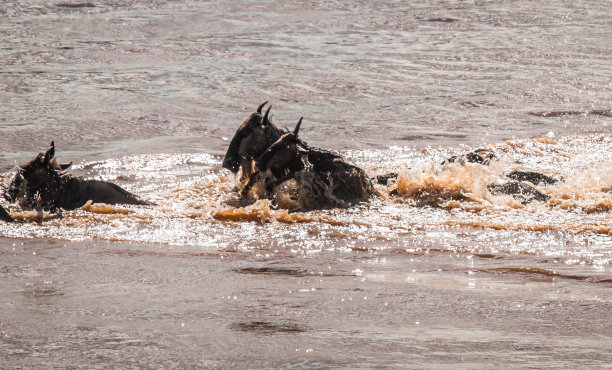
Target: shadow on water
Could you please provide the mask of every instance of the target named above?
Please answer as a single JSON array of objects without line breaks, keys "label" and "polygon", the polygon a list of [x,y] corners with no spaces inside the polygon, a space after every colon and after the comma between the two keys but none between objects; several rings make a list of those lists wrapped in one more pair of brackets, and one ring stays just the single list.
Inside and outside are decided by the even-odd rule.
[{"label": "shadow on water", "polygon": [[612,283],[612,279],[607,277],[597,276],[576,275],[556,272],[556,271],[541,268],[523,267],[501,267],[497,268],[487,268],[471,270],[470,272],[475,273],[505,274],[516,275],[537,276],[549,278],[550,281],[554,281],[554,279],[559,278],[585,282],[611,284]]},{"label": "shadow on water", "polygon": [[312,275],[305,270],[300,269],[282,268],[260,267],[259,268],[253,267],[250,267],[233,270],[238,273],[244,274],[265,275],[272,275],[291,276],[302,277]]},{"label": "shadow on water", "polygon": [[278,268],[274,267],[249,267],[245,268],[239,268],[232,271],[242,274],[262,275],[277,276],[288,276],[299,277],[322,276],[328,277],[349,276],[354,276],[351,274],[344,274],[336,272],[332,273],[326,272],[326,273],[319,271],[315,272],[311,271],[310,272],[304,269],[297,269],[281,267]]},{"label": "shadow on water", "polygon": [[59,296],[63,296],[64,292],[56,287],[50,286],[45,286],[35,285],[27,288],[22,292],[25,297],[32,298],[42,298]]},{"label": "shadow on water", "polygon": [[299,333],[307,331],[307,328],[290,322],[279,322],[257,321],[251,321],[249,322],[238,322],[231,325],[231,329],[238,331],[269,335],[278,334]]}]

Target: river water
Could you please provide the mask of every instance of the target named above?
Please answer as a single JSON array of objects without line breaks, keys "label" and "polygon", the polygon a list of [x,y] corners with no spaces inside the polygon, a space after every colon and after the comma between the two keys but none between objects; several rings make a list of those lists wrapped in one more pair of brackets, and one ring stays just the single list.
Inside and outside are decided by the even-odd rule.
[{"label": "river water", "polygon": [[[25,211],[1,201],[18,223],[0,224],[0,368],[233,367],[492,367],[594,367],[612,364],[612,270],[612,117],[611,18],[608,1],[564,2],[492,1],[398,2],[135,1],[24,1],[0,4],[0,179],[6,188],[18,164],[24,164],[55,141],[57,159],[74,162],[73,175],[112,181],[157,205],[143,207],[94,205],[53,215]],[[265,199],[244,207],[235,198],[237,179],[220,165],[235,129],[264,101],[270,101],[276,125],[291,127],[304,116],[300,136],[310,144],[335,151],[372,175],[399,172],[398,184],[377,187],[377,197],[350,209],[298,212],[273,207]],[[486,187],[514,169],[539,171],[563,181],[537,188],[551,199],[525,205],[510,196],[493,196]],[[443,159],[482,147],[496,155],[490,166],[443,164]]]}]

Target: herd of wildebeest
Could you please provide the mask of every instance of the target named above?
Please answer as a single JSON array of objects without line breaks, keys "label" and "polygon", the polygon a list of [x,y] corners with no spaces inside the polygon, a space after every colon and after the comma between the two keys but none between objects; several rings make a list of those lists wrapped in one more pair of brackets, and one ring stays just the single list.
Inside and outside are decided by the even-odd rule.
[{"label": "herd of wildebeest", "polygon": [[[276,191],[290,181],[293,185],[294,195],[301,211],[320,209],[347,207],[366,201],[377,193],[373,184],[388,185],[390,195],[398,194],[397,189],[392,188],[398,176],[395,172],[370,178],[361,168],[348,163],[339,155],[328,150],[312,147],[299,137],[302,117],[293,130],[281,129],[270,121],[270,106],[263,115],[262,110],[268,102],[264,102],[243,122],[236,132],[227,150],[222,166],[235,174],[241,172],[240,184],[236,189],[242,199],[257,197],[273,199]],[[88,202],[114,204],[153,205],[116,185],[105,181],[82,179],[67,172],[72,163],[60,164],[55,160],[55,145],[52,141],[50,148],[19,168],[4,193],[4,198],[11,203],[18,203],[21,209],[52,212],[80,208]],[[523,203],[534,201],[546,202],[549,197],[537,190],[534,186],[555,184],[558,180],[540,173],[529,171],[512,171],[496,182],[489,184],[486,188],[493,194],[510,194]],[[441,165],[450,163],[487,165],[496,158],[493,153],[483,154],[484,150],[477,150],[466,154],[449,158]],[[9,222],[14,221],[10,214],[0,205],[0,219]],[[254,188],[257,184],[258,191],[254,194]]]}]

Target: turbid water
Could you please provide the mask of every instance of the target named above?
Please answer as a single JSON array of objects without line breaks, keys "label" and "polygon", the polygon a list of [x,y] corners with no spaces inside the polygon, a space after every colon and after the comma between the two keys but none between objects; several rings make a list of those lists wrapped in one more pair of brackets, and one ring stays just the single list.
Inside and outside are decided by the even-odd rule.
[{"label": "turbid water", "polygon": [[[57,160],[74,163],[72,174],[114,182],[157,205],[137,207],[89,204],[78,210],[43,215],[1,202],[18,223],[0,223],[0,367],[110,367],[432,367],[605,367],[612,363],[612,292],[612,134],[612,64],[609,60],[612,22],[606,1],[542,3],[515,1],[401,3],[357,2],[63,2],[23,1],[0,4],[0,170],[5,188],[16,170],[55,140]],[[235,129],[266,99],[271,102],[276,125],[291,127],[304,116],[300,136],[311,145],[333,150],[371,174],[400,173],[397,184],[376,186],[377,195],[366,203],[347,209],[293,212],[291,200],[279,196],[277,208],[265,199],[246,206],[236,200],[237,179],[220,165]],[[510,170],[536,170],[562,181],[538,188],[550,200],[523,204],[512,196],[492,195],[486,185],[502,180]],[[490,166],[441,164],[446,158],[482,147],[496,155]]]}]

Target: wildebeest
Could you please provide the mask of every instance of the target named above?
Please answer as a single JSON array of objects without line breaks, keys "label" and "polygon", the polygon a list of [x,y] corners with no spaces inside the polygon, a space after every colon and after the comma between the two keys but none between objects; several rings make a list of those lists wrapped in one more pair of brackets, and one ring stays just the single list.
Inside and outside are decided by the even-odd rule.
[{"label": "wildebeest", "polygon": [[478,149],[463,155],[459,155],[453,156],[447,159],[440,164],[445,164],[446,162],[451,163],[459,163],[463,165],[467,163],[475,163],[485,165],[485,166],[490,164],[490,161],[496,156],[492,153],[487,153],[485,149]]},{"label": "wildebeest", "polygon": [[151,205],[151,203],[140,199],[135,195],[110,182],[95,180],[87,180],[70,175],[66,171],[71,164],[58,164],[55,159],[55,146],[52,140],[50,147],[44,154],[40,153],[32,160],[19,168],[4,196],[10,202],[18,202],[23,209],[38,209],[52,212],[62,208],[66,210],[71,210],[82,206],[89,201],[95,203],[118,204]]},{"label": "wildebeest", "polygon": [[372,184],[366,173],[358,167],[347,163],[338,155],[325,150],[310,147],[297,136],[302,122],[301,118],[293,131],[285,133],[277,140],[257,159],[256,164],[258,171],[253,174],[241,192],[241,196],[247,196],[250,189],[256,182],[264,180],[266,195],[270,196],[276,187],[291,179],[295,179],[299,188],[308,190],[308,199],[301,199],[302,209],[310,209],[336,207],[344,207],[367,200],[374,192]]},{"label": "wildebeest", "polygon": [[[524,204],[529,203],[534,200],[545,202],[549,200],[549,196],[542,193],[533,186],[525,182],[528,182],[536,186],[541,184],[550,185],[557,183],[558,180],[549,176],[533,171],[520,171],[516,170],[504,175],[511,180],[506,181],[501,180],[496,183],[489,184],[487,188],[492,194],[496,195],[500,194],[511,195],[516,199],[521,201]],[[488,153],[483,149],[479,149],[463,155],[453,156],[441,163],[459,163],[463,165],[467,163],[474,163],[488,166],[495,157],[494,153]]]},{"label": "wildebeest", "polygon": [[510,179],[518,181],[527,181],[535,185],[539,185],[542,184],[547,185],[551,185],[556,184],[559,180],[554,178],[537,172],[531,171],[513,171],[505,175]]},{"label": "wildebeest", "polygon": [[268,102],[266,101],[258,107],[256,112],[246,119],[238,129],[231,141],[225,156],[222,166],[234,173],[238,173],[239,169],[242,169],[241,180],[249,178],[254,172],[254,160],[264,153],[268,147],[278,139],[285,131],[277,127],[270,121],[269,114],[271,106],[267,109],[266,113],[262,116],[262,109]]},{"label": "wildebeest", "polygon": [[512,195],[514,199],[518,200],[523,204],[527,204],[535,200],[537,201],[546,202],[550,199],[550,196],[542,193],[532,186],[524,182],[513,180],[508,181],[501,181],[498,183],[492,183],[486,186],[490,193],[496,195],[501,194]]}]

